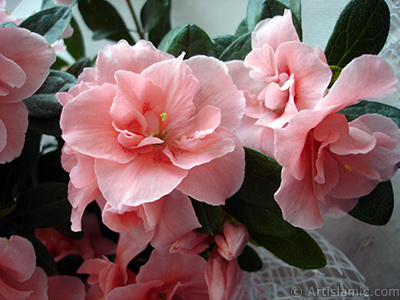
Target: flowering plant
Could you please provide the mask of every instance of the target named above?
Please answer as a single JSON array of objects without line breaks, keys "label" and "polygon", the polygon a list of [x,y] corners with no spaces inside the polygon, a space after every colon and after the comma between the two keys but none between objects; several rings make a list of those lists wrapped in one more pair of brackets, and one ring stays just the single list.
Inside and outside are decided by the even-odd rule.
[{"label": "flowering plant", "polygon": [[[326,260],[318,245],[305,230],[322,227],[324,215],[339,217],[348,214],[366,223],[384,225],[389,221],[393,208],[392,178],[400,164],[400,114],[397,108],[374,101],[396,91],[397,81],[389,65],[377,55],[382,48],[389,31],[389,10],[384,0],[352,0],[341,15],[325,50],[302,43],[301,1],[249,0],[246,18],[240,23],[235,34],[211,38],[197,25],[171,28],[171,2],[167,0],[147,0],[141,10],[140,21],[127,0],[138,31],[133,35],[129,32],[117,10],[106,0],[53,1],[44,0],[40,11],[20,22],[5,10],[5,1],[0,1],[0,193],[0,299],[62,299],[76,299],[243,299],[242,282],[245,272],[259,271],[263,265],[253,245],[265,248],[289,264],[304,269],[317,269],[325,266]],[[93,32],[93,39],[107,39],[111,42],[93,58],[86,56],[80,28],[72,13],[72,8]],[[54,53],[62,47],[74,58],[70,64]],[[372,17],[380,20],[378,25],[370,21]]]}]

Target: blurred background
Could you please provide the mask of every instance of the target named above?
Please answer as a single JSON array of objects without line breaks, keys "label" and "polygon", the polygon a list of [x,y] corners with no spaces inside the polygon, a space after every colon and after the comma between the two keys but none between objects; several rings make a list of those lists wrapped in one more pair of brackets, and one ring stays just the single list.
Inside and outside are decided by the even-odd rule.
[{"label": "blurred background", "polygon": [[[385,226],[379,227],[365,224],[349,216],[339,219],[326,219],[324,227],[318,230],[328,241],[343,252],[354,264],[366,278],[366,284],[372,289],[400,289],[400,262],[398,256],[400,245],[400,174],[398,173],[392,182],[395,192],[395,207],[391,221]],[[172,0],[172,26],[182,26],[189,23],[195,24],[204,29],[212,37],[224,34],[233,34],[246,13],[247,0]],[[338,17],[348,0],[325,1],[321,0],[302,0],[303,41],[313,46],[319,46],[324,49]],[[380,55],[390,63],[397,77],[400,78],[400,60],[399,56],[400,48],[400,5],[399,0],[386,0],[391,12],[391,28],[388,40]],[[18,18],[25,18],[35,11],[40,10],[41,0],[7,0],[7,9]],[[109,41],[91,41],[91,32],[87,29],[75,7],[74,15],[80,25],[84,35],[86,50],[90,57],[94,57]],[[117,9],[123,17],[128,28],[135,28],[134,23],[125,0],[109,0]],[[400,108],[400,94],[398,89],[396,94],[382,101]],[[145,0],[131,0],[138,16]],[[370,299],[397,299],[394,297],[373,297]],[[65,59],[70,59],[66,53]]]}]

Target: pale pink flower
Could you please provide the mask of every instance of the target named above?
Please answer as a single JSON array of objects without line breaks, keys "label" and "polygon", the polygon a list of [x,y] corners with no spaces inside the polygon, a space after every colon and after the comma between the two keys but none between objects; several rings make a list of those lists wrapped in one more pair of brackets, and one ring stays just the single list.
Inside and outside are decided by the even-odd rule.
[{"label": "pale pink flower", "polygon": [[36,266],[36,256],[32,244],[25,238],[18,236],[11,236],[10,239],[0,237],[0,299],[30,300],[47,299],[47,277],[44,271],[40,268]]},{"label": "pale pink flower", "polygon": [[396,88],[397,81],[389,65],[380,57],[365,55],[354,60],[342,70],[342,73],[329,92],[313,110],[303,110],[292,117],[285,128],[275,130],[275,158],[283,166],[281,187],[274,196],[282,210],[284,218],[294,225],[305,228],[314,228],[322,226],[321,212],[334,216],[342,216],[354,207],[359,197],[369,194],[379,182],[389,180],[396,172],[400,159],[400,131],[396,124],[388,118],[376,114],[364,115],[349,123],[344,116],[336,112],[363,99],[374,100],[391,94]]},{"label": "pale pink flower", "polygon": [[21,101],[30,96],[41,86],[49,73],[49,69],[55,59],[54,51],[50,47],[44,38],[39,35],[22,28],[12,27],[0,28],[0,163],[9,162],[20,155],[25,139],[25,134],[28,124],[28,112],[25,106]]},{"label": "pale pink flower", "polygon": [[[194,57],[187,61],[159,51],[149,42],[141,41],[131,48],[124,40],[115,45],[107,47],[98,54],[97,69],[86,69],[78,80],[78,84],[67,93],[58,93],[58,99],[64,106],[60,122],[66,146],[64,153],[77,157],[62,160],[71,162],[66,169],[71,171],[71,183],[78,189],[69,192],[69,198],[74,210],[71,218],[74,230],[79,228],[78,221],[88,203],[96,198],[83,197],[82,193],[90,192],[94,197],[98,190],[106,202],[107,210],[120,214],[135,210],[141,205],[154,202],[176,190],[194,198],[212,205],[224,204],[226,198],[234,194],[240,188],[244,174],[244,153],[240,143],[233,131],[238,125],[243,114],[244,102],[242,95],[233,84],[223,63],[215,59],[202,56]],[[72,172],[75,167],[90,175],[83,184],[73,178],[80,172]],[[209,76],[209,69],[213,69],[213,77]]]},{"label": "pale pink flower", "polygon": [[86,214],[83,219],[84,223],[84,228],[85,234],[83,238],[79,239],[71,239],[58,232],[55,228],[41,228],[35,230],[35,236],[43,243],[53,256],[56,262],[71,254],[78,254],[85,260],[115,253],[116,249],[116,244],[109,239],[103,236],[100,230],[96,216],[93,214]]},{"label": "pale pink flower", "polygon": [[233,61],[227,63],[232,77],[235,83],[244,93],[246,97],[246,104],[245,117],[237,133],[244,145],[254,148],[273,156],[273,129],[282,127],[296,113],[305,109],[313,109],[325,94],[332,74],[322,51],[319,47],[315,49],[308,45],[300,42],[292,22],[292,16],[290,10],[286,10],[283,16],[277,16],[271,19],[267,19],[259,23],[252,34],[252,50],[246,57],[244,61]]},{"label": "pale pink flower", "polygon": [[249,240],[249,235],[245,226],[239,223],[235,224],[225,223],[222,231],[215,236],[215,241],[217,246],[217,250],[220,255],[225,259],[229,261],[235,259],[240,255],[247,244]]},{"label": "pale pink flower", "polygon": [[151,254],[148,262],[141,267],[136,278],[136,282],[123,287],[116,288],[108,294],[107,300],[119,300],[166,299],[177,299],[188,300],[192,299],[201,300],[209,300],[208,290],[204,275],[206,266],[206,262],[202,257],[195,255],[185,255],[178,253],[171,254],[165,249],[154,249]]},{"label": "pale pink flower", "polygon": [[243,292],[242,286],[243,284],[244,273],[239,266],[237,259],[229,261],[222,257],[216,249],[215,247],[208,258],[205,274],[205,277],[209,291],[210,300],[236,300],[241,299]]}]

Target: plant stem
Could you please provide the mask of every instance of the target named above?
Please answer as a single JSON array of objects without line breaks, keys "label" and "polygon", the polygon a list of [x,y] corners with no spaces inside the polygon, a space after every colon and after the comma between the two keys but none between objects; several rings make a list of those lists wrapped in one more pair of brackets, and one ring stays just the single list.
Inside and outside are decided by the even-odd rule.
[{"label": "plant stem", "polygon": [[142,30],[138,20],[134,11],[134,9],[131,3],[130,4],[130,0],[126,0],[127,3],[130,11],[133,17],[137,30],[138,33],[140,38],[143,39],[144,39],[144,34]]}]

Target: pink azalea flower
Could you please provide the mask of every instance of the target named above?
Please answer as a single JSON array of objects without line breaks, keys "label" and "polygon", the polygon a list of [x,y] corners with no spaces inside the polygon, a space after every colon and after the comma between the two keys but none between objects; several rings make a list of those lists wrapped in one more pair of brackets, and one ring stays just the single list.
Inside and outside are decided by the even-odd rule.
[{"label": "pink azalea flower", "polygon": [[30,96],[41,86],[49,73],[49,69],[55,59],[55,54],[44,38],[23,28],[11,27],[0,28],[0,163],[4,163],[9,162],[20,155],[25,139],[25,134],[28,124],[28,112],[25,106],[21,101]]},{"label": "pink azalea flower", "polygon": [[234,225],[229,223],[225,223],[222,232],[216,235],[215,238],[218,253],[225,259],[229,261],[235,259],[240,255],[247,244],[249,240],[249,235],[245,226],[239,223]]},{"label": "pink azalea flower", "polygon": [[206,265],[206,261],[198,255],[185,255],[178,253],[171,254],[165,249],[156,249],[152,251],[149,261],[141,267],[134,283],[123,287],[116,288],[108,295],[107,299],[112,300],[119,300],[166,299],[178,299],[187,300],[191,299],[202,300],[209,300],[208,290],[204,275]]},{"label": "pink azalea flower", "polygon": [[19,236],[11,236],[10,239],[0,237],[0,299],[14,299],[19,300],[27,299],[31,300],[42,299],[47,299],[47,277],[44,271],[40,268],[36,266],[36,256],[32,244],[26,239]]},{"label": "pink azalea flower", "polygon": [[290,10],[286,10],[283,16],[277,16],[271,19],[267,19],[259,23],[252,34],[252,51],[246,56],[245,61],[235,61],[227,63],[232,77],[235,83],[244,93],[246,97],[246,104],[245,117],[237,133],[244,145],[257,149],[273,156],[273,129],[280,128],[296,113],[305,109],[313,109],[325,94],[332,75],[321,48],[314,49],[310,46],[300,42],[292,22],[292,16]]},{"label": "pink azalea flower", "polygon": [[[176,58],[158,50],[149,42],[141,41],[131,48],[124,40],[115,45],[107,47],[98,54],[97,69],[86,69],[78,80],[78,84],[67,93],[58,93],[58,99],[64,106],[60,122],[66,146],[63,160],[67,170],[71,170],[69,199],[74,209],[71,218],[74,230],[79,229],[79,219],[88,203],[99,197],[98,192],[105,203],[103,207],[106,211],[122,215],[128,212],[135,215],[141,205],[153,206],[157,210],[155,201],[179,191],[185,196],[174,194],[172,198],[179,198],[183,207],[188,207],[188,196],[212,205],[220,205],[238,190],[243,180],[244,168],[244,153],[239,140],[233,132],[238,126],[244,110],[244,99],[232,82],[225,65],[216,59],[200,56],[183,61],[182,57]],[[82,182],[78,178],[82,178],[81,172],[90,175]],[[92,198],[82,197],[83,193],[90,193]],[[213,77],[208,76],[212,67]],[[115,221],[115,226],[119,226],[120,222]]]},{"label": "pink azalea flower", "polygon": [[66,237],[60,233],[54,228],[41,228],[35,230],[35,235],[46,247],[50,251],[56,262],[69,255],[74,254],[80,255],[84,260],[101,256],[115,253],[116,249],[116,244],[109,239],[103,236],[100,230],[96,216],[93,214],[86,214],[84,218],[84,226],[85,234],[82,239],[71,239]]},{"label": "pink azalea flower", "polygon": [[313,110],[303,110],[292,117],[285,128],[275,130],[275,157],[283,167],[281,187],[274,196],[282,210],[284,218],[294,225],[305,228],[314,228],[322,226],[321,212],[336,216],[341,216],[353,208],[360,197],[369,194],[379,182],[389,180],[395,173],[400,161],[400,131],[396,124],[388,118],[376,114],[364,115],[349,123],[343,115],[335,113],[345,107],[356,103],[361,99],[373,100],[389,95],[396,90],[397,81],[389,65],[380,57],[365,55],[354,60],[342,70],[342,73],[329,92]]},{"label": "pink azalea flower", "polygon": [[79,278],[74,276],[60,275],[53,276],[48,276],[48,290],[47,292],[48,298],[45,299],[54,300],[85,300],[86,298],[85,287],[83,283]]},{"label": "pink azalea flower", "polygon": [[205,274],[205,277],[209,291],[210,300],[236,300],[241,299],[243,293],[242,284],[244,276],[244,272],[240,268],[237,259],[229,261],[222,257],[216,249],[215,247],[208,258]]}]

